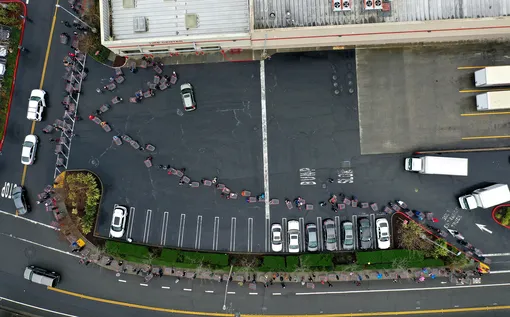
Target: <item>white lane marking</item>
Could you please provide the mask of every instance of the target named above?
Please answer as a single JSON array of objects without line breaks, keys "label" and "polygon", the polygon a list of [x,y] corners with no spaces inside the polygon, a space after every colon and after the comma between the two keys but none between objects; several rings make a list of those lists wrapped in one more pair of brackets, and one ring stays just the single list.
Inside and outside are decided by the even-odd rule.
[{"label": "white lane marking", "polygon": [[191,292],[192,290],[193,289],[185,288],[182,290],[185,291]]},{"label": "white lane marking", "polygon": [[40,225],[54,230],[60,231],[60,228],[49,225],[39,222],[29,219],[7,212],[0,210],[0,214],[8,215],[18,219],[20,219],[31,223],[34,224]]},{"label": "white lane marking", "polygon": [[145,243],[149,242],[148,241],[150,230],[152,213],[152,209],[151,211],[150,209],[146,211],[146,217],[145,221],[144,230],[143,242]]},{"label": "white lane marking", "polygon": [[170,289],[170,287],[168,286],[161,286],[162,289]]},{"label": "white lane marking", "polygon": [[51,313],[58,315],[70,317],[78,317],[77,315],[73,315],[60,312],[32,305],[17,301],[4,297],[0,297],[0,300],[9,302],[17,304],[23,306]]},{"label": "white lane marking", "polygon": [[161,234],[160,245],[165,245],[166,243],[167,233],[169,216],[169,212],[165,211],[163,215],[163,219],[162,228]]},{"label": "white lane marking", "polygon": [[148,285],[149,284],[141,283],[140,282],[140,286],[142,286],[147,287]]},{"label": "white lane marking", "polygon": [[182,247],[183,243],[184,230],[185,226],[185,222],[186,214],[181,214],[180,217],[179,229],[178,236],[178,247]]},{"label": "white lane marking", "polygon": [[130,207],[129,217],[128,222],[128,226],[127,239],[128,239],[132,238],[132,234],[134,223],[135,211],[136,211],[134,207]]},{"label": "white lane marking", "polygon": [[248,218],[248,250],[247,250],[248,252],[252,252],[253,240],[253,218]]},{"label": "white lane marking", "polygon": [[219,222],[220,218],[219,217],[215,217],[214,219],[213,230],[213,245],[212,249],[216,251],[218,249],[218,245],[219,227]]},{"label": "white lane marking", "polygon": [[210,290],[205,290],[205,293],[214,293],[214,291]]},{"label": "white lane marking", "polygon": [[258,295],[258,293],[249,293],[249,295]]},{"label": "white lane marking", "polygon": [[232,217],[231,220],[230,236],[230,240],[229,251],[233,252],[234,250],[235,252],[236,234],[236,217]]},{"label": "white lane marking", "polygon": [[122,283],[126,283],[128,281],[119,279],[118,281]]},{"label": "white lane marking", "polygon": [[272,293],[272,295],[276,296],[280,296],[282,294],[280,293]]},{"label": "white lane marking", "polygon": [[230,295],[235,295],[236,293],[237,292],[230,291],[226,293]]},{"label": "white lane marking", "polygon": [[265,219],[265,252],[269,252],[270,247],[269,244],[269,236],[271,235],[270,230],[270,221],[269,219]]},{"label": "white lane marking", "polygon": [[4,233],[0,233],[0,235],[15,239],[41,247],[54,251],[71,256],[78,258],[81,258],[81,256],[70,252],[65,251],[55,248],[44,245],[33,241],[18,237],[15,236],[11,234]]},{"label": "white lane marking", "polygon": [[266,95],[265,78],[265,65],[264,60],[260,60],[260,73],[261,95],[261,107],[262,129],[263,155],[264,184],[265,204],[265,218],[270,220],[269,190],[269,183],[268,160],[268,146],[267,123]]},{"label": "white lane marking", "polygon": [[482,256],[487,257],[495,257],[506,256],[510,256],[510,253],[494,253],[490,254],[482,254]]},{"label": "white lane marking", "polygon": [[501,270],[497,271],[490,271],[490,274],[503,274],[510,273],[510,270]]},{"label": "white lane marking", "polygon": [[319,295],[342,294],[346,294],[369,293],[375,293],[396,292],[419,291],[441,290],[456,289],[472,288],[476,288],[497,287],[510,286],[510,283],[502,283],[500,284],[496,284],[474,285],[452,286],[436,287],[412,288],[402,289],[390,289],[370,290],[348,291],[342,291],[320,292],[294,293],[296,296],[313,295]]},{"label": "white lane marking", "polygon": [[202,222],[202,217],[200,214],[198,217],[197,215],[196,230],[195,245],[195,249],[200,249],[201,241]]}]

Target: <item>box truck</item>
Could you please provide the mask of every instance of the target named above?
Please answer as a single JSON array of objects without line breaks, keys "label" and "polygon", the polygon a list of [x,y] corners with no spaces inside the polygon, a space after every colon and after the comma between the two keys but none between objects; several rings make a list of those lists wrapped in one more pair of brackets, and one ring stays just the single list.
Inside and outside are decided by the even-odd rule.
[{"label": "box truck", "polygon": [[510,109],[510,91],[495,91],[493,92],[489,92],[477,95],[476,100],[477,111],[499,110],[506,109]]},{"label": "box truck", "polygon": [[510,192],[507,184],[496,184],[480,189],[474,190],[472,194],[459,197],[458,199],[462,209],[469,210],[475,209],[479,207],[484,208],[489,208],[510,201]]},{"label": "box truck", "polygon": [[504,86],[510,86],[510,66],[493,66],[491,67],[486,67],[480,70],[475,71],[474,75],[475,79],[475,86],[478,87]]},{"label": "box truck", "polygon": [[438,157],[432,156],[422,156],[424,157],[406,158],[405,161],[405,170],[410,171],[417,172],[423,174],[445,175],[460,176],[468,176],[468,159],[466,158]]}]

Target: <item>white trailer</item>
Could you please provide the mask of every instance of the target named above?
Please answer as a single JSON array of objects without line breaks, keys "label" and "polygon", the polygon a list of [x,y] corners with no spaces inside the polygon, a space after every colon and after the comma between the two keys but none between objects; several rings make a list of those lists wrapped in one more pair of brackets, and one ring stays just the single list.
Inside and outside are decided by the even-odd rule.
[{"label": "white trailer", "polygon": [[468,159],[466,158],[438,157],[432,156],[422,156],[424,157],[408,158],[405,159],[405,170],[410,171],[417,172],[423,174],[443,175],[462,176],[468,176]]},{"label": "white trailer", "polygon": [[475,71],[474,75],[475,79],[475,86],[478,87],[504,86],[510,86],[510,66],[493,66],[491,67],[486,67],[480,70]]},{"label": "white trailer", "polygon": [[484,208],[489,208],[510,201],[510,191],[507,184],[496,184],[480,189],[474,190],[472,194],[459,197],[459,203],[462,209],[469,210],[475,209],[479,207]]},{"label": "white trailer", "polygon": [[476,98],[477,111],[501,110],[506,109],[510,109],[510,91],[492,91],[494,92],[489,92],[477,95]]}]

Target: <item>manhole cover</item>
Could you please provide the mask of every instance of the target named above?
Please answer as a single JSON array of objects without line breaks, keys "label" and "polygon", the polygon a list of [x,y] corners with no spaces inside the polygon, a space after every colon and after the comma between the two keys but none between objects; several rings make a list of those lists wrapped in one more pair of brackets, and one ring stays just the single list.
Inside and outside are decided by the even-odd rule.
[{"label": "manhole cover", "polygon": [[99,165],[99,160],[96,158],[91,158],[89,162],[91,162],[89,163],[95,167],[98,167]]}]

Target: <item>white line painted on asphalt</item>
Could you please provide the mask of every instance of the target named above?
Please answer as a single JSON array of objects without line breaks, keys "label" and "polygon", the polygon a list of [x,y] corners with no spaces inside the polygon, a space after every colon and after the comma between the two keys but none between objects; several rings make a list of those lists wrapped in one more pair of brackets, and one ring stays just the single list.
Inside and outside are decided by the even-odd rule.
[{"label": "white line painted on asphalt", "polygon": [[269,219],[265,219],[265,252],[269,252],[270,248],[269,243],[269,235],[271,234],[270,231],[270,221]]},{"label": "white line painted on asphalt", "polygon": [[487,257],[495,257],[506,256],[510,256],[510,253],[494,253],[490,254],[482,254],[482,256]]},{"label": "white line painted on asphalt", "polygon": [[146,212],[146,216],[145,220],[144,231],[143,242],[147,244],[148,240],[150,232],[151,220],[152,214],[152,210],[148,209]]},{"label": "white line painted on asphalt", "polygon": [[233,252],[234,250],[235,252],[236,236],[236,217],[232,217],[231,220],[230,236],[230,240],[229,251]]},{"label": "white line painted on asphalt", "polygon": [[260,73],[261,95],[261,108],[262,130],[263,154],[263,162],[264,182],[265,204],[265,218],[270,219],[269,189],[268,152],[268,146],[267,123],[266,95],[265,76],[265,64],[264,60],[260,60]]},{"label": "white line painted on asphalt", "polygon": [[248,250],[246,251],[251,252],[252,252],[253,240],[253,218],[248,218],[248,242],[247,244]]},{"label": "white line painted on asphalt", "polygon": [[78,317],[77,315],[73,315],[60,312],[32,305],[17,301],[4,297],[0,297],[0,300],[9,302],[17,304],[22,306],[31,308],[47,312],[52,313],[58,315],[70,317]]},{"label": "white line painted on asphalt", "polygon": [[128,281],[119,279],[118,281],[122,283],[126,283]]},{"label": "white line painted on asphalt", "polygon": [[215,217],[214,219],[213,230],[213,244],[212,248],[216,251],[218,247],[219,226],[219,222],[220,218],[219,217]]},{"label": "white line painted on asphalt", "polygon": [[273,296],[279,296],[282,294],[280,293],[272,293]]},{"label": "white line painted on asphalt", "polygon": [[185,288],[182,290],[185,291],[191,292],[192,290],[193,289]]},{"label": "white line painted on asphalt", "polygon": [[60,228],[49,225],[39,222],[29,219],[19,216],[15,214],[11,214],[11,213],[0,210],[0,214],[8,215],[18,219],[20,219],[31,223],[34,224],[40,225],[54,230],[60,231]]},{"label": "white line painted on asphalt", "polygon": [[135,212],[136,211],[134,207],[130,207],[128,223],[128,229],[127,236],[126,234],[127,239],[131,239],[132,237],[132,233],[134,224]]},{"label": "white line painted on asphalt", "polygon": [[161,286],[162,289],[170,289],[170,287],[168,286]]},{"label": "white line painted on asphalt", "polygon": [[184,234],[185,222],[186,214],[181,214],[180,217],[179,229],[178,234],[178,247],[182,247],[183,243]]},{"label": "white line painted on asphalt", "polygon": [[197,217],[196,230],[195,245],[195,249],[200,249],[201,241],[202,222],[202,216],[200,215],[198,216]]},{"label": "white line painted on asphalt", "polygon": [[490,274],[503,274],[510,273],[510,270],[501,270],[497,271],[490,271]]},{"label": "white line painted on asphalt", "polygon": [[169,212],[165,211],[163,215],[162,229],[161,234],[160,245],[165,245],[166,243],[167,233],[169,216]]},{"label": "white line painted on asphalt", "polygon": [[205,290],[205,293],[214,293],[214,291],[210,290]]},{"label": "white line painted on asphalt", "polygon": [[230,291],[226,293],[229,295],[235,295],[236,293],[237,292]]},{"label": "white line painted on asphalt", "polygon": [[11,234],[4,233],[0,233],[0,235],[2,235],[11,238],[16,239],[20,241],[28,243],[41,247],[54,251],[71,256],[78,258],[81,258],[81,256],[77,254],[65,251],[51,247],[29,240],[23,238],[17,237]]},{"label": "white line painted on asphalt", "polygon": [[140,286],[148,287],[148,284],[142,283],[140,283]]},{"label": "white line painted on asphalt", "polygon": [[249,293],[249,295],[258,295],[258,293]]},{"label": "white line painted on asphalt", "polygon": [[496,284],[474,285],[454,286],[434,287],[415,288],[395,289],[366,290],[352,291],[342,291],[320,292],[294,293],[296,296],[313,295],[319,295],[342,294],[346,294],[369,293],[401,292],[414,291],[420,291],[443,290],[455,289],[476,288],[501,287],[510,286],[510,283],[502,283],[500,284]]}]

